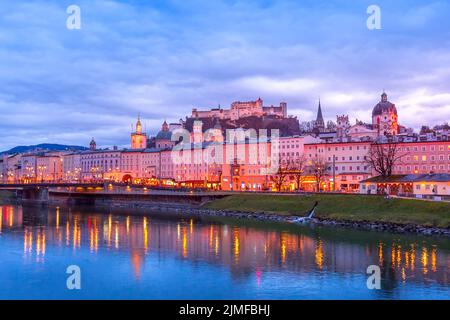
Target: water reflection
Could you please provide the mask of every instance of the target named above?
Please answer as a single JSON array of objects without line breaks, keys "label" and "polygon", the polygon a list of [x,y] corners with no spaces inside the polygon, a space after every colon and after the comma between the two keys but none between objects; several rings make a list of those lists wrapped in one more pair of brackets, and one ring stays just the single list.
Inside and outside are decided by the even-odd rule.
[{"label": "water reflection", "polygon": [[416,284],[433,282],[445,286],[449,286],[449,270],[450,258],[447,241],[438,246],[432,238],[404,237],[400,239],[396,236],[370,233],[370,237],[354,239],[336,238],[335,231],[316,229],[280,231],[263,228],[258,229],[240,225],[225,224],[183,217],[173,217],[165,219],[155,216],[103,214],[84,212],[63,208],[44,209],[37,214],[36,209],[11,206],[0,206],[0,234],[22,239],[24,259],[33,259],[38,263],[44,263],[49,247],[58,247],[69,248],[74,251],[86,250],[92,255],[97,255],[101,252],[114,251],[127,253],[134,278],[140,280],[144,271],[146,257],[154,252],[173,255],[183,260],[194,261],[202,261],[212,264],[226,266],[235,278],[253,276],[258,287],[264,283],[264,275],[269,272],[285,270],[299,274],[311,273],[356,274],[365,275],[366,267],[372,264],[378,264],[382,269],[384,284],[387,288],[394,288],[399,284],[404,285],[410,282]]}]

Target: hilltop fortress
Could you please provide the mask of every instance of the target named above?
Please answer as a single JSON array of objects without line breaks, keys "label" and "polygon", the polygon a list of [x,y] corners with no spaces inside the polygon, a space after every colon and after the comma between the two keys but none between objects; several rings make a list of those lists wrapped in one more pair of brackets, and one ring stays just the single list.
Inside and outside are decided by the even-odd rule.
[{"label": "hilltop fortress", "polygon": [[191,117],[196,118],[211,118],[215,117],[224,120],[237,120],[241,118],[249,117],[253,116],[257,117],[270,116],[274,116],[280,118],[287,118],[287,103],[281,101],[279,106],[263,106],[263,101],[260,97],[256,101],[252,101],[242,102],[238,101],[232,103],[230,109],[223,109],[220,107],[211,109],[208,111],[200,111],[196,108],[193,107]]}]

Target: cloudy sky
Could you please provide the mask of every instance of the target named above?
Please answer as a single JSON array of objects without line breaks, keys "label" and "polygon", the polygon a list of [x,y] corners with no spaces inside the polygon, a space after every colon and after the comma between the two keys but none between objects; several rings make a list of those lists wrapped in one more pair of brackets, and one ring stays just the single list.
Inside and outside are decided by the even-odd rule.
[{"label": "cloudy sky", "polygon": [[[164,119],[173,122],[189,114],[192,108],[224,107],[237,100],[245,101],[261,97],[267,105],[286,101],[290,112],[302,121],[314,119],[319,95],[326,120],[335,120],[336,114],[348,114],[352,120],[358,119],[369,121],[372,108],[377,103],[384,88],[397,106],[401,124],[416,128],[423,124],[434,125],[450,120],[450,1],[390,0],[279,0],[90,0],[18,1],[0,0],[0,151],[14,146],[49,142],[86,145],[94,136],[99,146],[126,145],[129,140],[130,125],[140,113],[148,132],[155,134]],[[367,7],[376,3],[381,9],[382,30],[370,30],[366,27]],[[67,7],[74,4],[81,8],[81,30],[70,30],[66,28]]]}]

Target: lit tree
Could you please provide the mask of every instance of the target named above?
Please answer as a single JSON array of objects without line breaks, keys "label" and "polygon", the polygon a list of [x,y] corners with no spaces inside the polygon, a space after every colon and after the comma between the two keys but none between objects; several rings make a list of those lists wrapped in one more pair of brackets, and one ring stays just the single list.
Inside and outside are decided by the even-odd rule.
[{"label": "lit tree", "polygon": [[322,157],[316,157],[312,159],[308,168],[309,173],[315,177],[316,185],[316,189],[319,193],[321,191],[320,186],[323,181],[323,179],[327,176],[327,172],[329,169],[330,164]]},{"label": "lit tree", "polygon": [[277,171],[274,175],[271,176],[271,179],[274,184],[277,191],[280,192],[285,181],[289,174],[288,166],[280,164]]},{"label": "lit tree", "polygon": [[294,179],[296,184],[296,188],[298,192],[299,191],[301,187],[301,185],[306,168],[307,159],[306,158],[304,154],[303,153],[300,157],[293,160],[289,163],[289,173]]}]

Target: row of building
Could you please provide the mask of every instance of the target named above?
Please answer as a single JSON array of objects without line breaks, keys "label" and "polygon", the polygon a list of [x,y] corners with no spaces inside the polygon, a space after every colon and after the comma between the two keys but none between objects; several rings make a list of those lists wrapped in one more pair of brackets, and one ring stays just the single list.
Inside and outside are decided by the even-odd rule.
[{"label": "row of building", "polygon": [[[332,134],[323,132],[300,135],[277,137],[273,132],[259,132],[248,130],[223,130],[215,113],[204,113],[218,121],[205,132],[202,127],[204,117],[197,117],[191,132],[187,132],[182,126],[163,124],[160,132],[150,139],[144,131],[139,118],[131,135],[130,148],[97,149],[95,140],[91,141],[89,149],[84,151],[35,152],[26,154],[5,155],[0,161],[0,179],[3,183],[20,182],[70,182],[107,181],[140,183],[168,187],[199,187],[212,189],[257,191],[262,190],[309,190],[358,192],[362,181],[377,175],[368,160],[369,151],[375,143],[395,143],[399,159],[391,169],[394,175],[419,174],[450,174],[450,141],[445,131],[425,139],[406,130],[400,130],[396,106],[387,100],[387,95],[383,93],[380,101],[373,109],[371,126],[358,121],[354,126],[349,125],[347,116],[337,116],[337,130]],[[262,106],[262,101],[258,100],[253,103],[235,103],[230,110],[239,110],[240,115],[248,113],[251,117],[274,111]],[[282,103],[279,116],[286,116],[286,104]],[[317,124],[323,124],[322,113],[319,105]],[[193,109],[193,117],[200,112]],[[228,114],[221,111],[221,118]]]}]

